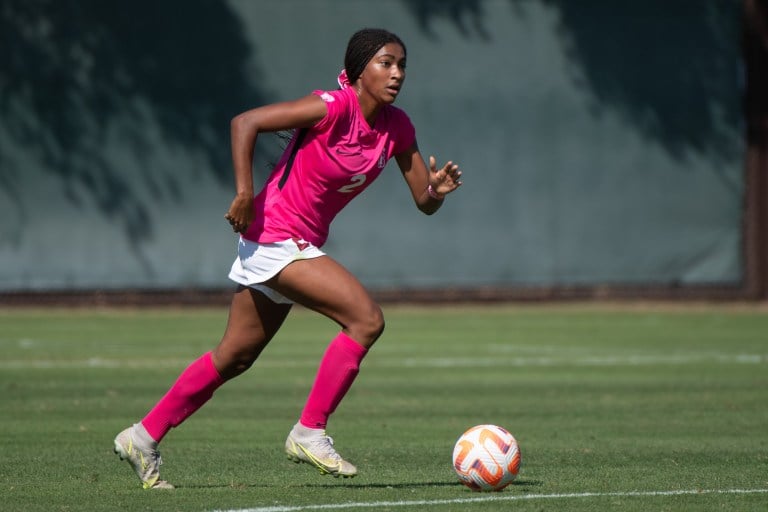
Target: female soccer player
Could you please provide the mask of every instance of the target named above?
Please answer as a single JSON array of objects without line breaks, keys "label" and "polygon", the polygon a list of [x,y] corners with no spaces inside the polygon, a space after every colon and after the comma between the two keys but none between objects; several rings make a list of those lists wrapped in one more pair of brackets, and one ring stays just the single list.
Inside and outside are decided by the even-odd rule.
[{"label": "female soccer player", "polygon": [[[228,276],[239,285],[232,299],[228,323],[220,344],[187,367],[161,400],[140,421],[118,434],[113,443],[116,453],[131,464],[145,488],[173,488],[159,477],[160,456],[157,445],[172,428],[176,427],[208,401],[219,386],[247,370],[277,332],[295,302],[337,321],[342,328],[325,352],[301,415],[286,439],[285,450],[290,460],[312,464],[324,474],[346,477],[356,476],[357,467],[340,457],[325,431],[328,419],[352,385],[364,356],[384,330],[383,312],[355,276],[321,250],[332,221],[339,211],[370,185],[394,156],[419,210],[429,215],[440,209],[445,196],[461,186],[459,167],[450,161],[438,170],[433,156],[427,168],[417,146],[414,127],[405,113],[392,105],[402,89],[405,77],[406,49],[399,37],[383,29],[363,29],[351,35],[337,91],[318,91],[297,100],[261,106],[238,115],[231,121],[231,144],[237,193],[225,217],[240,236],[238,254]],[[295,129],[293,138],[261,191],[253,197],[252,157],[258,133]]]}]

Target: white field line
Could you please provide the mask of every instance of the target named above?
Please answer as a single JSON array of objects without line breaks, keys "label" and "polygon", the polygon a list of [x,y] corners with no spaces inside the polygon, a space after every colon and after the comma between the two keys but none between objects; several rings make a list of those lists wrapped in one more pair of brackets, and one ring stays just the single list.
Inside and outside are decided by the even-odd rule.
[{"label": "white field line", "polygon": [[94,358],[70,360],[64,359],[29,359],[7,360],[0,361],[0,369],[72,369],[105,368],[109,369],[116,368],[173,368],[184,367],[188,365],[192,362],[193,358],[185,359],[165,359],[161,358],[152,360],[130,359],[111,359],[95,357]]},{"label": "white field line", "polygon": [[424,500],[397,501],[355,502],[328,504],[315,504],[296,506],[272,506],[241,509],[220,509],[213,512],[296,512],[318,510],[329,510],[415,506],[431,506],[457,504],[468,504],[490,502],[502,502],[591,498],[618,497],[654,497],[719,494],[768,494],[768,489],[728,489],[726,490],[693,490],[649,491],[607,492],[604,493],[596,492],[553,494],[531,494],[525,495],[509,494],[497,494],[467,498]]},{"label": "white field line", "polygon": [[632,366],[655,365],[681,365],[705,363],[738,364],[757,364],[768,363],[768,354],[740,354],[709,353],[705,354],[689,354],[657,356],[653,355],[593,356],[557,357],[493,357],[471,358],[405,358],[400,364],[409,367],[477,367],[518,366],[522,367],[549,366]]},{"label": "white field line", "polygon": [[[554,357],[476,357],[472,358],[452,357],[416,357],[400,358],[384,357],[371,358],[370,365],[389,368],[480,368],[503,367],[537,367],[614,366],[677,365],[702,364],[740,364],[753,365],[768,364],[768,354],[745,354],[702,353],[693,354],[658,356],[646,355]],[[147,359],[134,359],[93,357],[85,359],[22,359],[0,360],[0,369],[44,369],[161,368],[182,368],[188,365],[193,359],[169,358]],[[292,368],[315,367],[317,363],[316,359],[272,360],[268,357],[264,357],[256,364],[264,368]]]}]

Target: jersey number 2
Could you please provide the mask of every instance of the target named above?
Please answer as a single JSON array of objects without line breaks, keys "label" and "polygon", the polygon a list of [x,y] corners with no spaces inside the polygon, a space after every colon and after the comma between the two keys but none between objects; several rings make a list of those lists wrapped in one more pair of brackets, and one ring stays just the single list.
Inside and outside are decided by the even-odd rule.
[{"label": "jersey number 2", "polygon": [[367,176],[363,174],[359,174],[361,175],[356,175],[351,178],[350,183],[336,190],[341,193],[351,193],[357,188],[363,185],[367,181]]}]

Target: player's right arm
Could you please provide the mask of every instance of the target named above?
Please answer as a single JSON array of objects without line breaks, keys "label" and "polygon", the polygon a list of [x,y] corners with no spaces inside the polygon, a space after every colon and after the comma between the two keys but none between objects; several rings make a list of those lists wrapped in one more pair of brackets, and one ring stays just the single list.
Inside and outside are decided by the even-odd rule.
[{"label": "player's right arm", "polygon": [[273,132],[310,127],[325,117],[327,113],[327,105],[318,95],[311,94],[297,100],[275,103],[252,109],[235,116],[231,122],[231,148],[234,170],[236,194],[225,217],[236,232],[244,232],[253,220],[253,208],[252,204],[254,188],[252,170],[254,149],[259,132]]}]

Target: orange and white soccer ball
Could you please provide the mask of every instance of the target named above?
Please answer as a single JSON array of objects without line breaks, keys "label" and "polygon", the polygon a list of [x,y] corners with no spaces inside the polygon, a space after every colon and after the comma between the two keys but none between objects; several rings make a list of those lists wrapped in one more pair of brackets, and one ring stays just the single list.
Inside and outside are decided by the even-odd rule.
[{"label": "orange and white soccer ball", "polygon": [[521,463],[521,456],[518,443],[511,433],[499,426],[486,424],[475,426],[464,432],[456,442],[453,452],[453,467],[461,482],[474,491],[499,491],[514,481],[518,474]]}]

